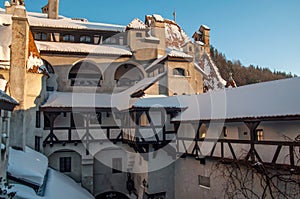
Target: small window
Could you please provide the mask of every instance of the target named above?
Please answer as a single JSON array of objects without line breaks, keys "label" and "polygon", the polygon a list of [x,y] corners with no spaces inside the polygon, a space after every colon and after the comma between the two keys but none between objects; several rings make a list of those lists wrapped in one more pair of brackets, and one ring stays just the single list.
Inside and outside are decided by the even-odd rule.
[{"label": "small window", "polygon": [[174,69],[173,70],[173,75],[176,76],[185,76],[185,70],[181,68],[176,68]]},{"label": "small window", "polygon": [[206,177],[206,176],[199,175],[198,178],[198,185],[202,186],[200,187],[208,188],[209,190],[210,186],[210,177]]},{"label": "small window", "polygon": [[75,37],[73,35],[67,34],[69,35],[64,35],[63,37],[63,41],[68,42],[74,42],[75,41]]},{"label": "small window", "polygon": [[71,172],[71,157],[60,157],[60,172]]},{"label": "small window", "polygon": [[223,129],[223,136],[226,137],[228,136],[228,132],[227,127],[224,126]]},{"label": "small window", "polygon": [[142,33],[138,32],[137,34],[136,32],[136,37],[139,38],[143,37],[142,36]]},{"label": "small window", "polygon": [[158,68],[158,73],[160,74],[164,72],[164,66],[162,66]]},{"label": "small window", "polygon": [[192,47],[190,45],[189,50],[191,53],[192,51]]},{"label": "small window", "polygon": [[42,32],[38,32],[40,33],[36,33],[35,36],[35,40],[46,41],[47,39],[47,34]]},{"label": "small window", "polygon": [[256,140],[258,141],[262,141],[264,138],[264,133],[263,129],[257,129],[256,132]]},{"label": "small window", "polygon": [[80,38],[80,42],[83,43],[91,43],[91,37],[89,36],[83,35],[85,36],[81,36]]},{"label": "small window", "polygon": [[112,173],[122,173],[122,158],[113,158],[112,161]]}]

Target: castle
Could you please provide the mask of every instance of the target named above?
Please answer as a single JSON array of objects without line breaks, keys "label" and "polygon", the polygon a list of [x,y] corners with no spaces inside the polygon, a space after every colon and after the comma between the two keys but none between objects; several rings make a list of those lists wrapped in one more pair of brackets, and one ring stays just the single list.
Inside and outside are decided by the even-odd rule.
[{"label": "castle", "polygon": [[[290,169],[298,170],[299,164],[295,159],[299,154],[296,150],[299,144],[282,139],[279,128],[291,137],[297,137],[296,129],[299,125],[299,110],[289,107],[278,110],[273,108],[280,105],[280,98],[273,104],[258,98],[268,96],[273,87],[284,90],[280,85],[288,86],[297,84],[300,78],[258,86],[223,90],[225,84],[210,56],[210,28],[202,24],[190,39],[178,24],[157,14],[146,15],[144,21],[136,18],[124,26],[120,25],[90,22],[82,18],[67,18],[58,14],[59,0],[49,0],[42,13],[27,12],[23,4],[16,1],[7,2],[4,9],[0,9],[0,32],[1,36],[0,71],[7,93],[15,99],[15,108],[11,115],[10,145],[24,149],[28,146],[48,157],[50,167],[68,175],[85,188],[97,198],[194,198],[201,197],[205,198],[224,197],[224,192],[217,189],[223,186],[227,179],[216,179],[218,172],[213,173],[215,159],[228,160],[242,159],[253,163],[264,162],[279,166],[286,165]],[[272,161],[265,152],[266,146],[275,150]],[[299,98],[299,94],[292,94],[288,92],[283,94]],[[270,105],[262,106],[257,103]],[[289,155],[288,161],[284,158]]]}]

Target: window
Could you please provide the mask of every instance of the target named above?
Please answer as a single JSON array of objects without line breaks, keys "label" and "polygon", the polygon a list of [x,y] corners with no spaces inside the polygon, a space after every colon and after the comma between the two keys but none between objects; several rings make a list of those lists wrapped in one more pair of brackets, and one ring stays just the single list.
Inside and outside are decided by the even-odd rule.
[{"label": "window", "polygon": [[46,41],[47,39],[47,34],[42,32],[38,32],[40,33],[36,33],[35,36],[35,40]]},{"label": "window", "polygon": [[258,141],[262,141],[264,138],[264,133],[263,129],[257,129],[256,132],[256,140]]},{"label": "window", "polygon": [[85,43],[91,43],[91,37],[89,36],[83,35],[85,36],[81,36],[80,38],[80,42]]},{"label": "window", "polygon": [[68,42],[74,42],[75,41],[75,37],[73,35],[67,34],[69,35],[64,35],[63,37],[63,41]]},{"label": "window", "polygon": [[138,32],[137,34],[136,32],[136,37],[141,38],[142,37],[142,33]]},{"label": "window", "polygon": [[228,133],[227,127],[224,126],[223,129],[223,136],[226,137],[227,137]]},{"label": "window", "polygon": [[71,172],[71,157],[60,157],[60,172]]},{"label": "window", "polygon": [[173,75],[176,76],[185,76],[185,70],[181,68],[176,68],[174,69],[173,70]]},{"label": "window", "polygon": [[198,185],[202,186],[200,187],[208,188],[209,190],[210,186],[210,177],[206,177],[206,176],[199,175],[198,178]]},{"label": "window", "polygon": [[122,158],[113,158],[112,161],[112,173],[121,173],[122,171]]}]

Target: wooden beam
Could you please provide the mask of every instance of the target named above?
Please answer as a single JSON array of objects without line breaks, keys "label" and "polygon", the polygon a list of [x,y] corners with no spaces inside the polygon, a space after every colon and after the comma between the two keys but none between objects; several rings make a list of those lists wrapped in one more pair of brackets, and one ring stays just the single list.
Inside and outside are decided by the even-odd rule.
[{"label": "wooden beam", "polygon": [[275,153],[272,160],[272,164],[275,164],[277,160],[279,155],[282,148],[282,145],[278,145]]}]

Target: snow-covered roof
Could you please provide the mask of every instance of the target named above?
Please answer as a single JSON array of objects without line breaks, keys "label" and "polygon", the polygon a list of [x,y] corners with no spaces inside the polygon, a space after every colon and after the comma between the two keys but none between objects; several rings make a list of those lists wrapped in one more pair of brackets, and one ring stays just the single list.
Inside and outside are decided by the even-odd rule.
[{"label": "snow-covered roof", "polygon": [[8,165],[7,172],[13,177],[26,182],[40,187],[43,183],[44,182],[44,178],[46,174],[48,166],[48,160],[46,156],[33,150],[28,147],[25,147],[24,151],[11,148],[9,148],[9,152]]},{"label": "snow-covered roof", "polygon": [[205,45],[203,42],[199,41],[195,41],[195,43],[200,45],[203,46]]},{"label": "snow-covered roof", "polygon": [[165,28],[166,42],[166,46],[170,48],[172,48],[180,50],[182,46],[191,41],[191,40],[180,26],[176,23],[170,20],[166,20],[165,23]]},{"label": "snow-covered roof", "polygon": [[210,30],[210,28],[206,25],[202,24],[200,27],[200,28],[203,27],[205,29]]},{"label": "snow-covered roof", "polygon": [[183,96],[179,96],[179,100],[183,105],[188,105],[188,108],[174,119],[174,121],[212,120],[227,119],[232,119],[267,118],[293,116],[300,116],[300,106],[298,105],[300,100],[300,92],[298,92],[300,83],[300,77],[287,79],[268,82],[249,85],[235,88],[231,88],[203,94],[199,95]]},{"label": "snow-covered roof", "polygon": [[177,96],[167,97],[151,97],[147,96],[147,97],[140,98],[140,99],[136,101],[133,105],[133,107],[138,108],[176,108],[180,109],[187,108],[187,107],[182,105],[178,99],[178,97]]},{"label": "snow-covered roof", "polygon": [[131,56],[132,54],[127,46],[115,45],[96,45],[81,43],[77,43],[57,42],[53,42],[35,41],[36,45],[39,50],[39,51],[54,52],[78,53],[98,54],[101,55],[115,55],[120,56],[122,55]]},{"label": "snow-covered roof", "polygon": [[190,59],[194,58],[192,56],[185,53],[181,51],[177,50],[167,49],[168,55],[170,57],[185,58]]},{"label": "snow-covered roof", "polygon": [[[120,32],[124,32],[126,27],[122,25],[120,25],[101,23],[91,22],[73,19],[61,16],[59,16],[59,19],[48,19],[46,14],[30,12],[27,12],[29,24],[33,27],[38,27],[57,28],[83,30],[98,30],[109,31]],[[4,12],[0,12],[0,14],[5,16],[7,20],[7,23],[11,24],[11,16],[13,15],[5,14]]]},{"label": "snow-covered roof", "polygon": [[42,108],[52,107],[61,108],[70,108],[74,107],[81,108],[94,108],[92,107],[99,108],[108,108],[112,107],[112,105],[111,101],[112,95],[110,94],[96,93],[86,93],[66,92],[53,92],[49,97],[45,104],[41,106],[43,107]]},{"label": "snow-covered roof", "polygon": [[162,73],[162,74],[149,78],[145,78],[137,83],[133,86],[121,92],[117,93],[110,94],[100,93],[89,93],[67,92],[53,92],[49,97],[45,104],[41,106],[42,109],[51,108],[84,108],[88,109],[95,108],[115,108],[119,110],[123,110],[131,108],[132,104],[138,99],[131,98],[131,95],[136,92],[141,90],[144,91],[161,78],[167,73]]},{"label": "snow-covered roof", "polygon": [[9,46],[11,45],[12,35],[12,29],[10,25],[6,26],[1,24],[6,23],[2,21],[2,18],[0,14],[0,17],[0,51],[0,64],[4,62],[9,62],[10,60],[10,50]]},{"label": "snow-covered roof", "polygon": [[134,19],[128,24],[126,28],[129,29],[134,29],[145,30],[146,28],[146,27],[145,23],[140,20],[141,19],[136,18]]},{"label": "snow-covered roof", "polygon": [[94,199],[94,198],[88,191],[84,189],[77,183],[74,180],[67,176],[54,170],[49,168],[48,171],[47,176],[47,180],[45,190],[45,192],[43,196],[38,196],[35,191],[31,188],[21,184],[14,184],[12,188],[12,192],[16,192],[16,197],[18,198],[35,199],[61,199],[65,198],[69,199]]},{"label": "snow-covered roof", "polygon": [[155,21],[162,22],[164,22],[164,19],[161,15],[157,14],[153,14],[152,16],[154,17]]},{"label": "snow-covered roof", "polygon": [[18,100],[16,100],[12,97],[5,93],[4,91],[0,90],[0,101],[2,101],[13,105],[17,105],[20,104],[16,101]]}]

